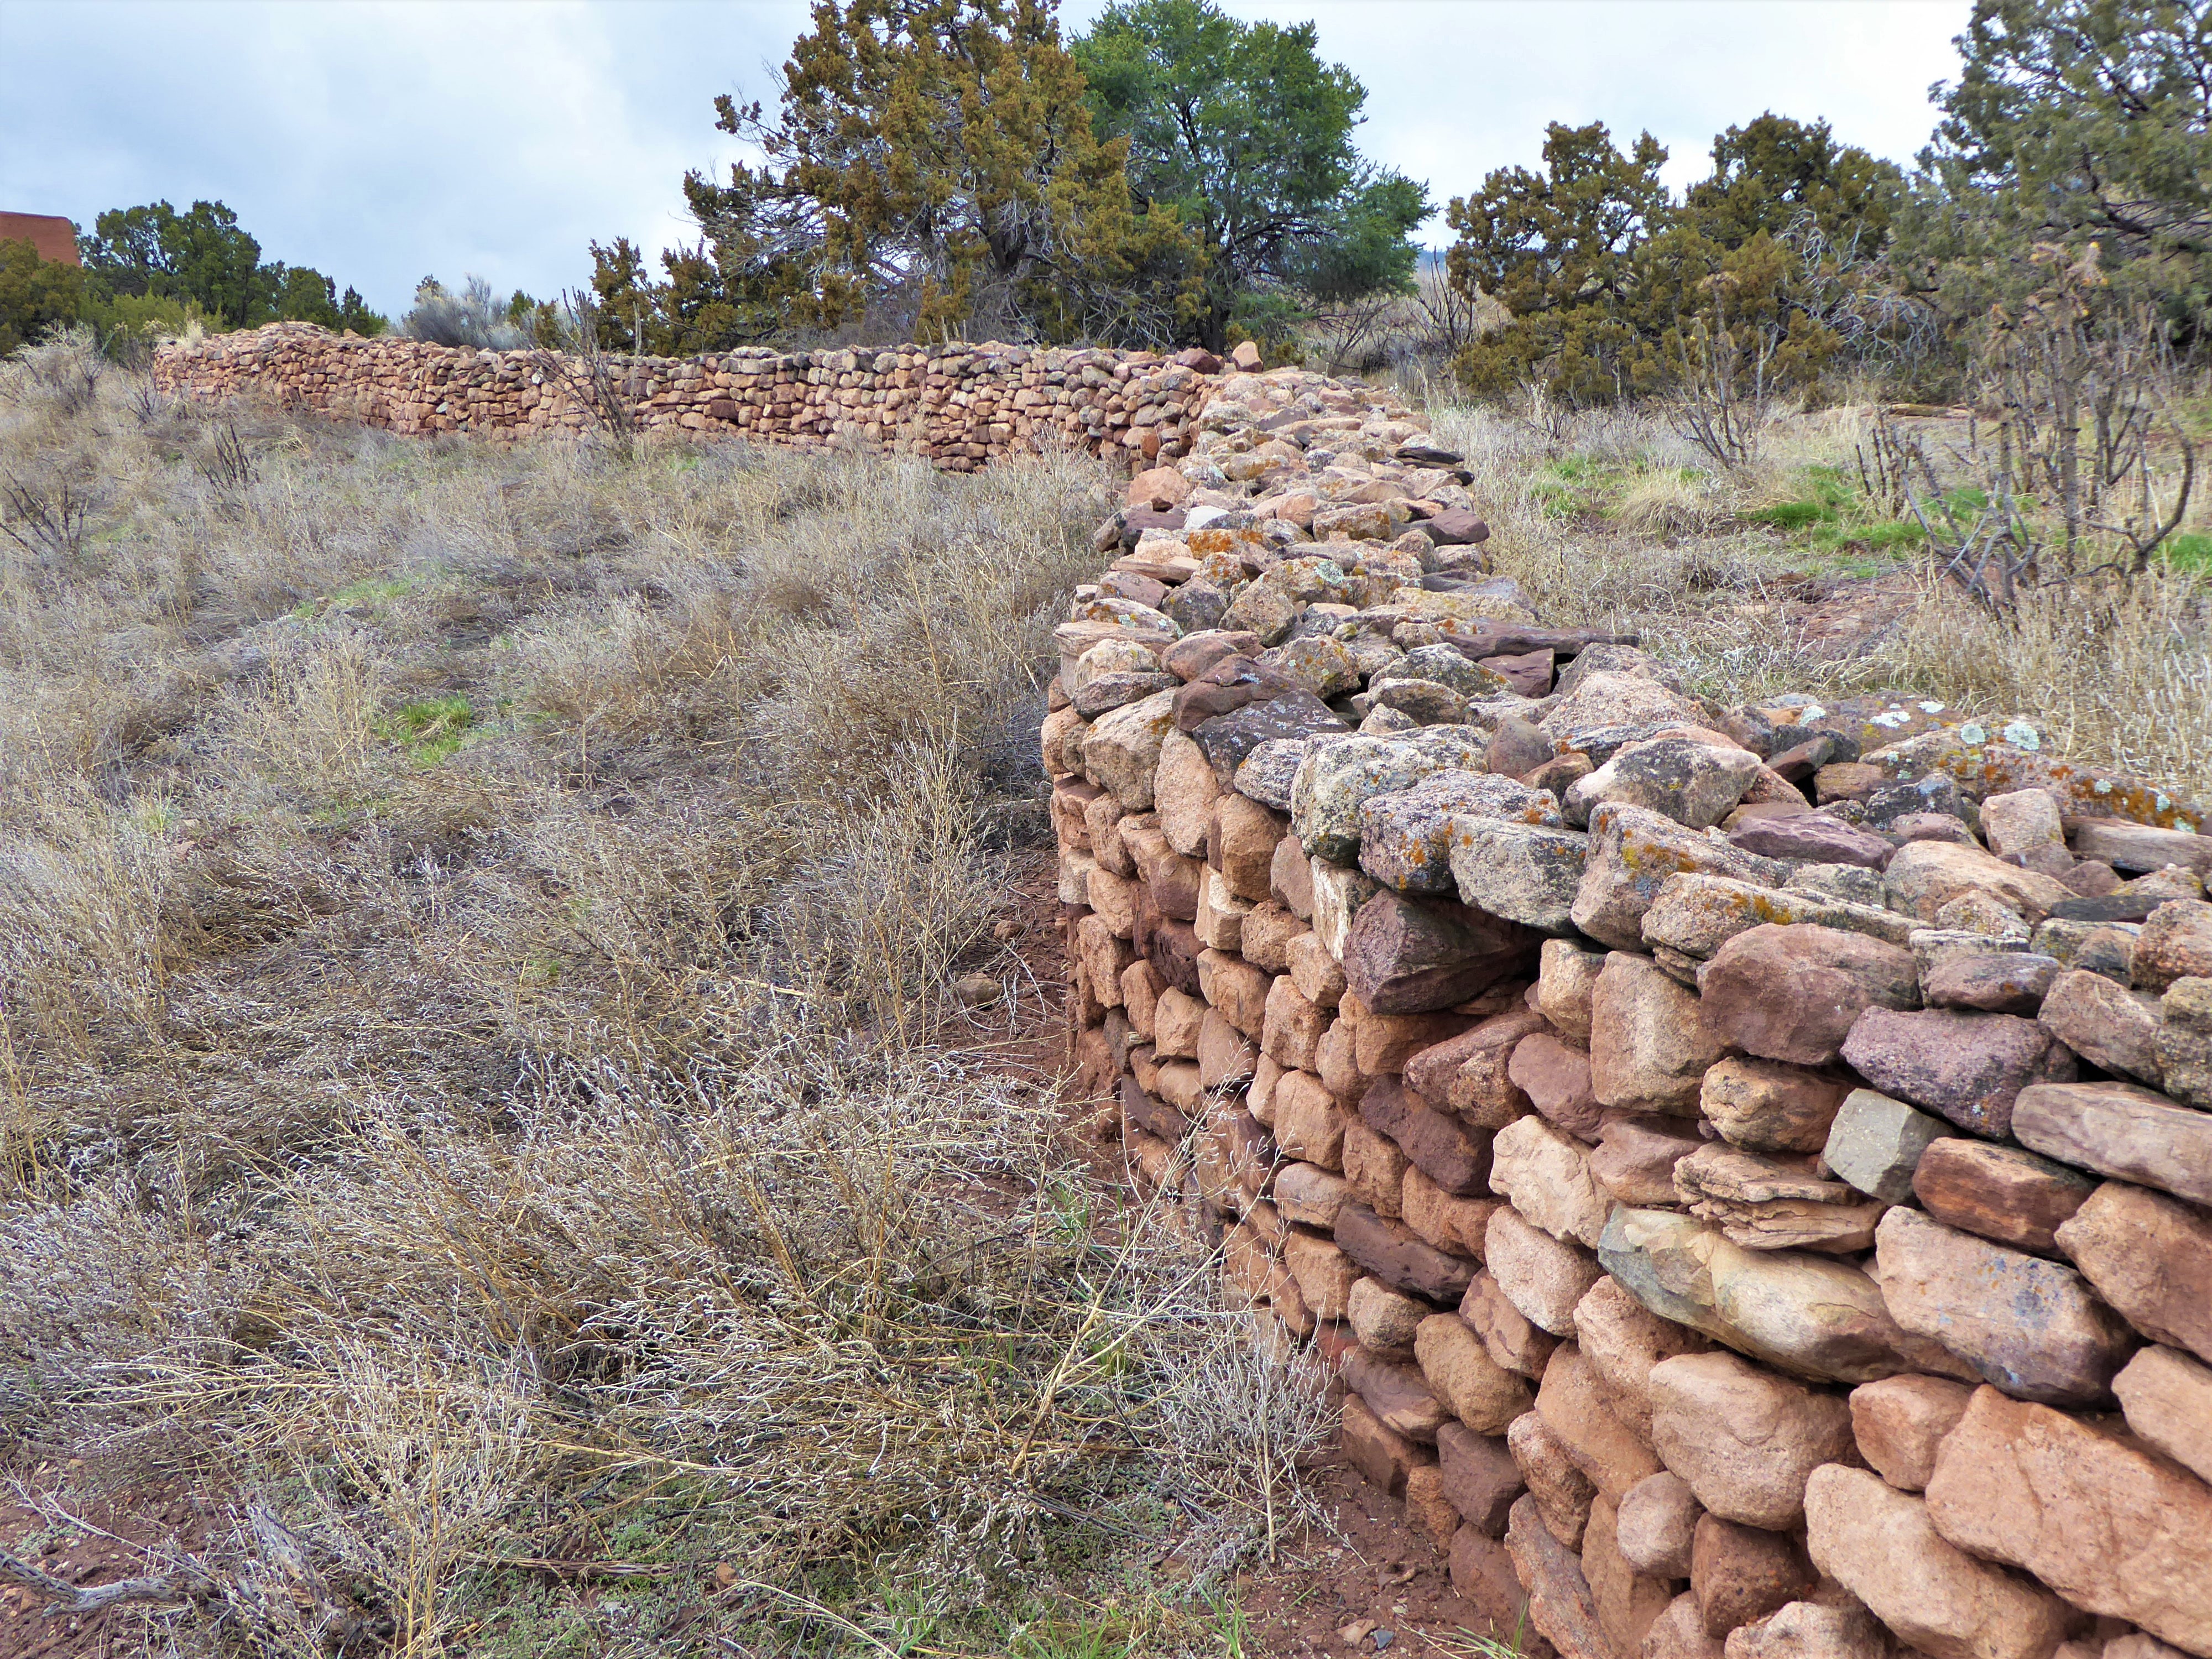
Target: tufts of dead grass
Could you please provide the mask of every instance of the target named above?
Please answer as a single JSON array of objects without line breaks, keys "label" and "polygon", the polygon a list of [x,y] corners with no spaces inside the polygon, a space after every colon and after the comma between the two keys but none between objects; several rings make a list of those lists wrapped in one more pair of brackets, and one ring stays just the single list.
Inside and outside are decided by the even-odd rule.
[{"label": "tufts of dead grass", "polygon": [[[82,342],[0,364],[0,466],[98,502],[75,554],[0,546],[0,1397],[12,1443],[116,1489],[158,1475],[221,1497],[238,1521],[206,1563],[228,1621],[167,1616],[165,1641],[298,1650],[368,1643],[405,1652],[630,1643],[635,1632],[580,1590],[522,1595],[511,1562],[572,1554],[622,1564],[675,1611],[719,1559],[799,1606],[800,1575],[835,1571],[859,1585],[843,1615],[872,1630],[874,1562],[905,1561],[954,1607],[1056,1582],[1073,1516],[1154,1513],[1170,1487],[1209,1516],[1207,1583],[1265,1530],[1318,1420],[1309,1393],[1227,1355],[1237,1334],[1190,1264],[1152,1251],[1062,1164],[1050,1076],[1020,1063],[1048,1009],[990,931],[1024,848],[1045,837],[1032,745],[1058,599],[1080,572],[1107,483],[1095,463],[1066,455],[951,479],[908,460],[648,449],[631,465],[592,450],[410,444],[242,408],[213,420],[108,374],[80,396]],[[948,979],[979,966],[1017,988],[998,1037],[952,1017]],[[1237,1366],[1239,1423],[1219,1423],[1218,1382]],[[234,431],[246,465],[208,465]]]},{"label": "tufts of dead grass", "polygon": [[[1723,477],[1711,471],[1654,411],[1437,407],[1429,412],[1439,441],[1463,453],[1491,525],[1497,568],[1518,579],[1548,621],[1637,632],[1697,689],[1725,703],[1795,690],[1825,696],[1864,692],[1930,696],[1999,716],[2030,714],[2067,754],[2141,775],[2199,799],[2212,793],[2212,597],[2200,574],[2163,567],[2130,582],[2094,580],[2046,586],[2010,618],[1994,618],[1932,579],[1912,575],[1916,598],[1900,623],[1875,626],[1844,652],[1802,637],[1791,606],[1802,589],[1865,579],[1814,550],[1746,521],[1747,513],[1804,495],[1814,468],[1832,479],[1856,478],[1855,452],[1869,435],[1866,410],[1848,405],[1773,418],[1757,465]],[[1907,561],[1869,557],[1856,568],[1895,579],[1912,572]]]}]

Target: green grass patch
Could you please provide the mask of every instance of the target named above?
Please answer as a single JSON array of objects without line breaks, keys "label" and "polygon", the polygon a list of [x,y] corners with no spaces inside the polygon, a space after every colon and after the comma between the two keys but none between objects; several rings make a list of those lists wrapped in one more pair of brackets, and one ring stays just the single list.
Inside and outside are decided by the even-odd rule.
[{"label": "green grass patch", "polygon": [[420,580],[411,576],[366,578],[345,585],[323,599],[303,600],[291,613],[298,620],[313,621],[331,611],[357,607],[373,608],[386,605],[411,592]]},{"label": "green grass patch", "polygon": [[476,713],[469,698],[458,693],[415,700],[400,706],[386,721],[387,737],[408,750],[410,758],[419,766],[433,766],[450,757],[469,741],[476,728]]},{"label": "green grass patch", "polygon": [[2174,535],[2160,548],[2160,555],[2170,568],[2203,574],[2212,574],[2212,533],[2191,532]]},{"label": "green grass patch", "polygon": [[1839,517],[1834,507],[1822,501],[1801,500],[1784,502],[1743,514],[1745,520],[1788,531],[1803,530],[1814,525],[1833,522]]}]

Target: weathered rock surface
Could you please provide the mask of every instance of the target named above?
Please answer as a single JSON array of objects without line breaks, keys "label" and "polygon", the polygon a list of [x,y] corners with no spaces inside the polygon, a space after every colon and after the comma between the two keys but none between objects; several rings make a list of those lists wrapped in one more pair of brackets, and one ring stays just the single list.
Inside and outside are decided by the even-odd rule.
[{"label": "weathered rock surface", "polygon": [[1812,1601],[1797,1601],[1788,1603],[1764,1619],[1731,1632],[1727,1639],[1724,1659],[1888,1659],[1891,1644],[1887,1632],[1877,1620],[1859,1605],[1838,1606]]},{"label": "weathered rock surface", "polygon": [[1922,1156],[1912,1176],[1912,1194],[1932,1217],[1949,1225],[2020,1249],[2046,1255],[2057,1252],[2056,1230],[2088,1199],[2095,1183],[2079,1173],[2021,1149],[1953,1137],[1935,1140]]},{"label": "weathered rock surface", "polygon": [[1595,1101],[1589,1055],[1585,1049],[1571,1047],[1547,1031],[1528,1035],[1513,1048],[1507,1074],[1544,1119],[1582,1141],[1595,1141],[1604,1123],[1606,1112]]},{"label": "weathered rock surface", "polygon": [[1847,1455],[1851,1445],[1849,1409],[1843,1401],[1753,1367],[1731,1354],[1712,1353],[1680,1357],[1662,1362],[1650,1372],[1654,1443],[1667,1468],[1684,1478],[1707,1511],[1744,1525],[1787,1530],[1803,1517],[1806,1480],[1814,1468]]},{"label": "weathered rock surface", "polygon": [[1525,1219],[1558,1238],[1571,1239],[1595,1249],[1610,1208],[1610,1201],[1591,1173],[1588,1152],[1580,1142],[1539,1116],[1523,1117],[1496,1133],[1492,1141],[1491,1190],[1507,1199]]},{"label": "weathered rock surface", "polygon": [[1880,872],[1895,852],[1894,845],[1883,838],[1832,817],[1808,814],[1801,816],[1758,818],[1730,830],[1731,844],[1754,854],[1778,860],[1851,866]]},{"label": "weathered rock surface", "polygon": [[1628,744],[1570,788],[1563,805],[1571,820],[1584,823],[1599,803],[1633,805],[1653,811],[1694,830],[1717,824],[1736,805],[1762,769],[1759,758],[1743,749],[1717,745],[1683,737],[1664,737]]},{"label": "weathered rock surface", "polygon": [[2212,1370],[2191,1357],[2169,1347],[2155,1346],[2142,1349],[2116,1378],[2113,1386],[2130,1431],[2207,1481],[2212,1481]]},{"label": "weathered rock surface", "polygon": [[1683,1354],[1706,1351],[1706,1343],[1698,1334],[1646,1309],[1622,1285],[1608,1275],[1600,1277],[1574,1307],[1574,1334],[1581,1354],[1619,1419],[1641,1440],[1648,1443],[1651,1437],[1650,1371],[1657,1363]]},{"label": "weathered rock surface", "polygon": [[1613,1650],[1598,1617],[1595,1603],[1578,1559],[1547,1528],[1531,1493],[1513,1504],[1505,1541],[1516,1572],[1528,1593],[1528,1622],[1555,1648],[1562,1659],[1613,1659]]},{"label": "weathered rock surface", "polygon": [[1970,1133],[2001,1139],[2011,1132],[2014,1105],[2021,1090],[2033,1084],[2070,1081],[2075,1072],[2073,1056],[2036,1023],[2012,1016],[1937,1010],[1909,1012],[1873,1006],[1857,1018],[1842,1047],[1842,1057],[1877,1090],[1924,1108]]},{"label": "weathered rock surface", "polygon": [[2030,1016],[2036,1014],[2054,981],[2066,969],[2055,957],[2027,951],[1997,951],[1954,956],[1923,976],[1923,994],[1928,1006]]},{"label": "weathered rock surface", "polygon": [[1140,812],[1152,807],[1153,783],[1162,745],[1174,726],[1173,692],[1164,691],[1110,710],[1091,725],[1081,741],[1082,768],[1091,781],[1114,795],[1126,811]]},{"label": "weathered rock surface", "polygon": [[1808,1559],[1795,1540],[1784,1534],[1742,1525],[1709,1514],[1698,1520],[1694,1536],[1691,1582],[1708,1635],[1722,1638],[1738,1627],[1755,1622],[1814,1589],[1816,1578]]},{"label": "weathered rock surface", "polygon": [[1439,1426],[1437,1447],[1446,1495],[1466,1522],[1492,1537],[1502,1537],[1507,1527],[1510,1506],[1528,1486],[1504,1438],[1473,1431],[1455,1420]]},{"label": "weathered rock surface", "polygon": [[1947,902],[1969,893],[1982,894],[2032,922],[2042,921],[2054,906],[2073,895],[2055,879],[2006,863],[1978,848],[1947,841],[1913,841],[1894,854],[1884,872],[1892,906],[1931,922]]},{"label": "weathered rock surface", "polygon": [[1340,1207],[1334,1230],[1334,1242],[1360,1266],[1389,1285],[1438,1304],[1452,1304],[1463,1296],[1476,1268],[1474,1263],[1436,1249],[1400,1223],[1379,1216],[1364,1205],[1347,1203]]},{"label": "weathered rock surface", "polygon": [[1720,1143],[1695,1152],[1674,1166],[1676,1194],[1692,1214],[1719,1227],[1729,1242],[1754,1249],[1803,1249],[1834,1253],[1856,1253],[1869,1247],[1884,1206],[1868,1203],[1859,1192],[1842,1182],[1821,1180],[1797,1165]]},{"label": "weathered rock surface", "polygon": [[1642,924],[1644,944],[1651,947],[1666,946],[1701,959],[1711,957],[1732,939],[1764,926],[1817,926],[1837,932],[1858,933],[1903,948],[1916,926],[1911,918],[1797,886],[1782,889],[1763,888],[1722,877],[1689,872],[1668,878],[1644,916]]},{"label": "weathered rock surface", "polygon": [[1943,1121],[1874,1090],[1851,1090],[1838,1108],[1824,1147],[1823,1160],[1838,1177],[1882,1203],[1902,1204],[1912,1197],[1912,1184],[1919,1164],[1932,1143],[1954,1133]]},{"label": "weathered rock surface", "polygon": [[2212,976],[2212,902],[2176,898],[2154,909],[2136,937],[2131,956],[2133,982],[2136,988],[2160,993],[2179,978]]},{"label": "weathered rock surface", "polygon": [[1488,1354],[1480,1336],[1456,1314],[1435,1314],[1422,1322],[1416,1334],[1416,1355],[1431,1387],[1450,1407],[1462,1424],[1480,1435],[1502,1435],[1513,1421],[1529,1408],[1530,1395],[1526,1380],[1498,1364]]},{"label": "weathered rock surface", "polygon": [[1892,1486],[1908,1492],[1922,1491],[1932,1475],[1936,1454],[1942,1439],[1962,1417],[1972,1391],[1969,1386],[1948,1378],[1905,1374],[1861,1385],[1850,1396],[1854,1437],[1862,1456]]},{"label": "weathered rock surface", "polygon": [[1467,1000],[1506,975],[1534,962],[1536,938],[1517,925],[1454,903],[1415,900],[1386,890],[1376,893],[1360,907],[1346,933],[1341,954],[1347,986],[1373,1013],[1417,1012],[1447,1007]]},{"label": "weathered rock surface", "polygon": [[1693,1115],[1705,1072],[1724,1053],[1725,1041],[1710,1030],[1701,1014],[1699,995],[1674,981],[1649,958],[1617,951],[1606,963],[1593,991],[1590,1058],[1594,1093],[1599,1104]]},{"label": "weathered rock surface", "polygon": [[2022,1144],[2049,1157],[2123,1181],[2154,1187],[2201,1205],[2212,1205],[2212,1113],[2191,1110],[2139,1086],[2117,1082],[2037,1085],[2022,1091],[2014,1113],[2012,1131]]},{"label": "weathered rock surface", "polygon": [[1536,1397],[1536,1409],[1571,1458],[1602,1496],[1616,1504],[1635,1484],[1662,1468],[1650,1444],[1613,1412],[1609,1397],[1575,1343],[1563,1344],[1548,1364]]},{"label": "weathered rock surface", "polygon": [[2088,1405],[2109,1399],[2111,1380],[2136,1345],[2136,1337],[2075,1270],[1956,1231],[1913,1210],[1896,1207],[1885,1215],[1877,1231],[1877,1278],[1889,1310],[1904,1329],[1940,1342],[2010,1395],[2052,1403]]},{"label": "weathered rock surface", "polygon": [[2021,1567],[2081,1608],[2135,1624],[2152,1635],[2197,1655],[2212,1650],[2212,1489],[2174,1465],[2078,1419],[1986,1389],[1977,1391],[1958,1427],[1942,1442],[1927,1495],[1928,1516],[1944,1540],[1972,1554]]},{"label": "weathered rock surface", "polygon": [[1662,1470],[1638,1482],[1620,1498],[1616,1520],[1616,1541],[1623,1558],[1641,1575],[1666,1579],[1685,1579],[1689,1577],[1696,1526],[1704,1511],[1686,1480],[1670,1471]]},{"label": "weathered rock surface", "polygon": [[1698,973],[1708,1027],[1731,1044],[1760,1057],[1803,1066],[1826,1066],[1836,1059],[1855,1024],[1873,1008],[1888,1012],[1915,1009],[1918,1003],[1917,964],[1909,951],[1863,935],[1813,926],[1765,925],[1731,938]]},{"label": "weathered rock surface", "polygon": [[1595,1488],[1576,1465],[1540,1414],[1532,1410],[1516,1420],[1507,1431],[1507,1444],[1524,1477],[1546,1527],[1566,1548],[1579,1550],[1595,1495]]},{"label": "weathered rock surface", "polygon": [[2102,1297],[2145,1335],[2212,1360],[2212,1214],[2154,1190],[2114,1181],[2100,1185],[2055,1231],[2055,1241]]},{"label": "weathered rock surface", "polygon": [[1500,1207],[1491,1218],[1486,1236],[1484,1264],[1511,1304],[1538,1328],[1555,1336],[1570,1337],[1575,1333],[1575,1307],[1601,1274],[1597,1261],[1588,1250],[1538,1230],[1510,1207]]},{"label": "weathered rock surface", "polygon": [[1869,1607],[1903,1643],[1933,1659],[2047,1659],[2067,1630],[2069,1612],[2057,1596],[2031,1582],[1966,1553],[1939,1535],[1923,1500],[1892,1489],[1874,1474],[1837,1463],[1814,1470],[1807,1489],[1808,1550],[1814,1565]]},{"label": "weathered rock surface", "polygon": [[1571,911],[1573,925],[1584,933],[1619,950],[1636,951],[1643,949],[1642,921],[1668,878],[1677,872],[1695,872],[1730,878],[1764,887],[1780,887],[1788,879],[1788,866],[1690,830],[1645,808],[1606,804],[1592,811],[1589,856]]},{"label": "weathered rock surface", "polygon": [[2053,981],[2038,1013],[2039,1021],[2056,1039],[2093,1066],[2107,1072],[2123,1073],[2156,1089],[2164,1081],[2156,1048],[2160,1020],[2158,1000],[2145,993],[2132,992],[2104,975],[2075,969],[2061,973]]},{"label": "weathered rock surface", "polygon": [[[1510,1303],[1493,1276],[1486,1270],[1476,1275],[1460,1305],[1460,1315],[1482,1340],[1487,1352],[1499,1366],[1532,1379],[1540,1378],[1557,1345],[1557,1339],[1534,1324]],[[1478,1249],[1485,1241],[1476,1240]]]},{"label": "weathered rock surface", "polygon": [[1700,1095],[1701,1115],[1731,1144],[1758,1152],[1816,1152],[1821,1150],[1850,1085],[1832,1074],[1770,1060],[1730,1055],[1719,1060],[1705,1073]]},{"label": "weathered rock surface", "polygon": [[1481,817],[1462,817],[1453,822],[1448,835],[1448,861],[1453,884],[1462,903],[1554,936],[1573,931],[1571,913],[1588,863],[1589,841],[1582,832]]}]

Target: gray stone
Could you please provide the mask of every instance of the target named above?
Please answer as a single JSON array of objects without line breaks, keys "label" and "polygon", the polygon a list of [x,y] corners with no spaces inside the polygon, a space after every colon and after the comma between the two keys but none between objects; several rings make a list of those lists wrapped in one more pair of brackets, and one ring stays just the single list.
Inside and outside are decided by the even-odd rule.
[{"label": "gray stone", "polygon": [[[1548,792],[1534,790],[1510,779],[1486,773],[1455,770],[1431,775],[1405,791],[1370,797],[1360,808],[1360,866],[1386,886],[1416,896],[1450,896],[1455,891],[1450,856],[1455,839],[1451,821],[1455,814],[1470,814],[1478,823],[1470,834],[1482,834],[1490,821],[1563,829],[1558,802]],[[1576,860],[1573,874],[1578,879],[1581,860]]]},{"label": "gray stone", "polygon": [[2041,1006],[2044,997],[2064,968],[2055,957],[2026,951],[1999,951],[1981,954],[1965,954],[1950,957],[1923,978],[1923,999],[1930,1006],[2033,1017]]},{"label": "gray stone", "polygon": [[1626,746],[1570,788],[1563,805],[1571,821],[1586,821],[1592,809],[1601,801],[1648,808],[1695,830],[1717,825],[1737,804],[1762,769],[1759,758],[1745,750],[1723,747],[1686,737],[1666,737]]},{"label": "gray stone", "polygon": [[1589,937],[1620,950],[1643,950],[1642,921],[1668,877],[1684,871],[1724,876],[1761,886],[1781,887],[1788,879],[1789,867],[1680,825],[1660,814],[1640,807],[1606,804],[1591,813],[1589,856],[1571,911],[1574,925]]},{"label": "gray stone", "polygon": [[1296,776],[1310,744],[1305,737],[1273,737],[1260,742],[1251,749],[1232,774],[1232,787],[1243,796],[1279,811],[1287,811]]},{"label": "gray stone", "polygon": [[1912,1195],[1912,1178],[1923,1153],[1933,1140],[1955,1133],[1948,1124],[1890,1097],[1866,1088],[1850,1091],[1838,1110],[1825,1144],[1822,1160],[1838,1177],[1876,1200],[1893,1205],[1907,1202]]},{"label": "gray stone", "polygon": [[2197,1108],[2212,1111],[2212,978],[2190,977],[2175,981],[2166,988],[2160,1004],[2160,1023],[2154,1040],[2154,1055],[2166,1092],[2174,1099]]},{"label": "gray stone", "polygon": [[1448,837],[1449,871],[1461,900],[1468,906],[1555,936],[1574,932],[1571,912],[1588,860],[1588,837],[1578,832],[1480,817],[1462,817],[1450,823]]},{"label": "gray stone", "polygon": [[1807,924],[1864,935],[1903,948],[1914,926],[1908,917],[1797,890],[1765,888],[1702,873],[1681,873],[1669,878],[1661,887],[1641,925],[1645,945],[1669,946],[1701,959],[1711,957],[1730,939],[1762,925]]},{"label": "gray stone", "polygon": [[1255,702],[1201,722],[1189,733],[1224,783],[1234,781],[1244,762],[1267,744],[1350,735],[1346,723],[1312,694],[1300,690],[1263,702]]},{"label": "gray stone", "polygon": [[1361,734],[1310,751],[1297,775],[1291,805],[1291,828],[1310,855],[1347,866],[1358,863],[1360,848],[1361,809],[1370,797],[1404,791],[1425,777],[1445,768],[1407,744]]}]

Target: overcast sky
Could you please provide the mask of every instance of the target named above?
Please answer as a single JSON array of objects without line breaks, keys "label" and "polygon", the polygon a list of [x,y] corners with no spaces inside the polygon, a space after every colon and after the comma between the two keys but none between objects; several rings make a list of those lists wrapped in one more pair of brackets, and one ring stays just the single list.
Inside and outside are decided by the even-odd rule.
[{"label": "overcast sky", "polygon": [[[224,200],[271,257],[316,266],[396,316],[426,272],[453,282],[469,272],[544,296],[589,277],[588,243],[625,234],[654,249],[685,237],[680,175],[738,153],[711,125],[716,93],[761,95],[807,18],[804,0],[623,0],[620,3],[205,3],[199,0],[0,0],[0,210],[67,215],[88,231],[99,210],[161,198]],[[1906,162],[1933,127],[1929,85],[1953,75],[1970,0],[1228,0],[1237,15],[1317,22],[1324,56],[1350,65],[1370,90],[1364,150],[1427,183],[1438,206],[1499,165],[1537,162],[1546,122],[1603,120],[1621,136],[1649,128],[1670,150],[1670,184],[1702,174],[1712,134],[1765,111],[1831,120],[1840,138]],[[1100,9],[1100,0],[1068,0],[1064,16],[1078,27]],[[1447,240],[1439,216],[1423,234],[1433,246]]]}]

